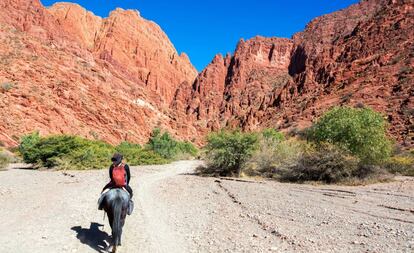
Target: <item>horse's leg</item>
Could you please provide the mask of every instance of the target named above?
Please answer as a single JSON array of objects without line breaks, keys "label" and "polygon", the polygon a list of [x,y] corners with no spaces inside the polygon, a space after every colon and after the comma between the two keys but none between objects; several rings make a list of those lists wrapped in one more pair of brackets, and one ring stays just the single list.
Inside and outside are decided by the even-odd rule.
[{"label": "horse's leg", "polygon": [[121,240],[123,231],[123,227],[125,223],[125,221],[127,209],[125,209],[122,211],[121,218],[121,222],[120,220],[121,226],[119,237],[119,244],[117,245],[121,246]]},{"label": "horse's leg", "polygon": [[119,235],[118,246],[121,246],[122,230],[122,227]]},{"label": "horse's leg", "polygon": [[[111,227],[111,232],[113,227],[114,216],[112,210],[108,210],[107,214],[110,227]],[[106,250],[109,252],[109,251],[114,252],[115,252],[113,248],[115,239],[114,239],[112,235],[111,236],[111,241],[108,241],[109,244]],[[111,248],[112,246],[112,250]]]},{"label": "horse's leg", "polygon": [[112,231],[113,225],[113,220],[114,218],[112,212],[108,212],[108,214],[107,212],[109,223]]}]

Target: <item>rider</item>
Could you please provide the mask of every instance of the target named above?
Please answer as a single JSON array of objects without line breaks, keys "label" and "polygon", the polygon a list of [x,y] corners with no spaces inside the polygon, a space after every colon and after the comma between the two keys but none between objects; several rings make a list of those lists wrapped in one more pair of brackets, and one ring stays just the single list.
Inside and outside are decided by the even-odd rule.
[{"label": "rider", "polygon": [[[112,157],[111,159],[112,163],[109,168],[109,170],[110,182],[103,188],[101,193],[102,193],[107,189],[113,188],[116,186],[114,182],[113,175],[113,171],[114,167],[121,165],[123,159],[123,155],[119,153],[115,153]],[[132,199],[133,193],[132,189],[129,185],[130,179],[131,178],[130,174],[130,170],[128,164],[124,163],[124,167],[126,174],[126,185],[123,187],[127,190],[130,195],[128,214],[132,213],[133,207],[133,203]],[[100,204],[98,210],[102,210],[103,207]],[[101,203],[101,199],[100,197],[99,204]]]}]

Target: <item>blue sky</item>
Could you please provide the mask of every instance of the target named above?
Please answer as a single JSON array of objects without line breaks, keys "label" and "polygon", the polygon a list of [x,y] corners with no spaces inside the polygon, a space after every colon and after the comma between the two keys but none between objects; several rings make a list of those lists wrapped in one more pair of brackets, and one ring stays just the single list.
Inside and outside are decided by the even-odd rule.
[{"label": "blue sky", "polygon": [[[344,8],[359,1],[355,0],[298,0],[294,1],[282,0],[211,0],[205,1],[187,0],[67,0],[65,2],[75,2],[99,16],[107,17],[110,11],[118,7],[125,9],[138,9],[144,18],[155,21],[167,34],[179,53],[184,52],[188,54],[192,63],[200,71],[211,61],[215,54],[233,52],[237,43],[240,38],[248,39],[257,35],[269,37],[273,36],[290,38],[293,34],[302,30],[309,21],[318,16]],[[54,0],[40,0],[45,6],[49,6],[58,1]]]}]

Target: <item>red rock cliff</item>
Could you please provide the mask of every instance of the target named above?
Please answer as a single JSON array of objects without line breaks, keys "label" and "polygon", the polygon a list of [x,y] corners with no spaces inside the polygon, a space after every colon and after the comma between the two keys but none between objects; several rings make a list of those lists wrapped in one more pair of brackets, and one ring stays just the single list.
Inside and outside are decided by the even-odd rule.
[{"label": "red rock cliff", "polygon": [[[290,80],[288,72],[293,42],[288,39],[256,37],[247,41],[240,41],[233,56],[228,55],[224,58],[220,55],[216,56],[212,62],[201,72],[190,90],[187,86],[177,91],[176,98],[172,105],[178,112],[183,111],[188,115],[188,120],[196,121],[197,131],[203,131],[203,128],[218,129],[229,125],[236,126],[241,124],[252,130],[260,126],[260,122],[256,120],[262,115],[273,95],[272,91]],[[182,115],[179,117],[187,117]]]},{"label": "red rock cliff", "polygon": [[390,132],[400,144],[414,146],[414,85],[413,81],[414,67],[413,61],[414,21],[413,0],[401,1],[367,0],[343,10],[316,18],[308,24],[304,31],[293,36],[292,40],[272,38],[254,38],[245,42],[241,41],[232,57],[228,56],[224,59],[219,56],[198,76],[192,88],[188,86],[177,91],[176,101],[172,103],[172,107],[182,112],[178,117],[195,122],[192,133],[205,132],[226,126],[239,127],[248,130],[271,126],[284,130],[300,129],[307,126],[324,112],[334,105],[369,106],[382,113],[390,122]]},{"label": "red rock cliff", "polygon": [[176,90],[181,83],[186,82],[191,83],[197,75],[197,72],[190,62],[187,56],[183,53],[179,55],[167,36],[158,25],[141,17],[138,11],[117,9],[111,12],[108,18],[102,19],[85,10],[81,7],[77,5],[65,3],[58,3],[48,9],[67,33],[72,35],[82,46],[92,51],[95,57],[108,61],[113,65],[124,71],[132,77],[136,77],[145,84],[146,87],[161,95],[162,102],[168,104],[170,103]]},{"label": "red rock cliff", "polygon": [[153,127],[158,126],[171,130],[171,126],[168,106],[178,86],[190,85],[197,73],[185,54],[178,55],[168,38],[158,25],[144,19],[135,11],[114,10],[106,20],[96,16],[75,4],[56,4],[49,9],[44,8],[38,0],[2,0],[0,6],[0,141],[7,145],[15,145],[21,135],[38,129],[42,134],[59,133],[77,134],[90,138],[104,139],[112,143],[117,143],[125,139],[142,143],[146,141]]}]

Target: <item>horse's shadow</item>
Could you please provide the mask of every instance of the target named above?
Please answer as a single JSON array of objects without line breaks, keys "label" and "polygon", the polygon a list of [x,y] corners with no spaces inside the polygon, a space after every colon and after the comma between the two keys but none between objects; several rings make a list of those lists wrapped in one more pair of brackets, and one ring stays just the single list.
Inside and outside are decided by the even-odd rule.
[{"label": "horse's shadow", "polygon": [[74,230],[77,234],[77,238],[84,244],[86,244],[95,250],[100,253],[104,252],[108,245],[107,242],[109,243],[111,239],[111,237],[105,232],[100,230],[99,227],[102,227],[103,225],[98,223],[92,222],[91,223],[89,228],[83,228],[80,226],[75,226],[70,229]]}]

